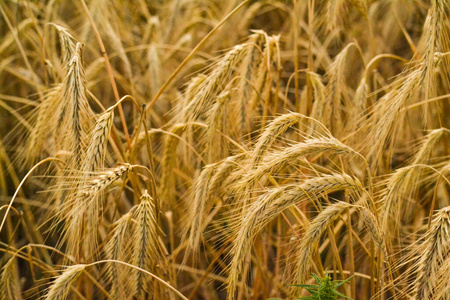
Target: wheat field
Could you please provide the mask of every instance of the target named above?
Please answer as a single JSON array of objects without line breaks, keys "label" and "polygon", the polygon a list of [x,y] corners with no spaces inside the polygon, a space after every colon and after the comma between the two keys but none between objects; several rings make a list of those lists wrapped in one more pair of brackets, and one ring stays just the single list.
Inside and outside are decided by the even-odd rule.
[{"label": "wheat field", "polygon": [[[202,299],[206,300],[281,299],[450,299],[450,0],[93,0],[0,0],[0,299]],[[331,281],[333,293],[317,287]]]}]

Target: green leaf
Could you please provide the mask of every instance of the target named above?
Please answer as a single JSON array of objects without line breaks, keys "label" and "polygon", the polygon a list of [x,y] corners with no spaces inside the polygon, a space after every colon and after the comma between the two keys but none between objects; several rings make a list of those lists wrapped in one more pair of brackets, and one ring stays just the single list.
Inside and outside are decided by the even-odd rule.
[{"label": "green leaf", "polygon": [[324,277],[322,278],[317,275],[313,273],[311,275],[317,283],[316,285],[305,284],[301,284],[289,285],[291,286],[303,288],[307,290],[310,294],[310,296],[304,296],[297,299],[308,300],[336,300],[340,297],[347,299],[352,299],[337,291],[337,287],[338,288],[346,283],[348,283],[353,276],[350,277],[344,280],[332,280],[327,271]]}]

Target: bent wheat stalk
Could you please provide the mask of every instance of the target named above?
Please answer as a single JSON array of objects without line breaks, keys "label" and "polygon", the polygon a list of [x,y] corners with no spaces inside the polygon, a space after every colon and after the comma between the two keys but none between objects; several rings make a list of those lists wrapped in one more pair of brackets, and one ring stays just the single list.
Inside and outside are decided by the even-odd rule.
[{"label": "bent wheat stalk", "polygon": [[299,185],[291,185],[270,190],[258,198],[247,208],[245,215],[240,216],[242,220],[238,219],[234,227],[236,233],[231,252],[232,260],[229,275],[227,282],[228,284],[227,289],[230,299],[233,299],[239,278],[243,269],[243,264],[251,248],[251,245],[257,233],[266,225],[282,212],[290,206],[304,202],[309,199],[313,199],[321,195],[335,191],[346,189],[362,189],[361,183],[357,180],[347,175],[328,175],[309,179]]},{"label": "bent wheat stalk", "polygon": [[53,284],[50,286],[48,291],[44,298],[47,300],[65,300],[69,292],[69,289],[72,284],[81,274],[85,269],[85,265],[75,265],[73,266],[67,267],[65,271],[61,275],[57,277]]},{"label": "bent wheat stalk", "polygon": [[444,262],[450,256],[450,246],[449,242],[450,238],[450,207],[448,206],[435,213],[431,226],[424,236],[424,242],[418,254],[420,258],[417,265],[418,266],[416,279],[414,285],[413,300],[421,300],[434,299],[434,290],[437,284],[437,273]]},{"label": "bent wheat stalk", "polygon": [[339,202],[330,205],[325,209],[312,221],[307,229],[303,238],[297,255],[295,256],[297,261],[296,268],[296,274],[295,278],[301,282],[305,282],[309,276],[312,257],[313,257],[313,253],[317,247],[321,236],[327,228],[335,220],[348,208],[352,205],[348,203],[339,201]]}]

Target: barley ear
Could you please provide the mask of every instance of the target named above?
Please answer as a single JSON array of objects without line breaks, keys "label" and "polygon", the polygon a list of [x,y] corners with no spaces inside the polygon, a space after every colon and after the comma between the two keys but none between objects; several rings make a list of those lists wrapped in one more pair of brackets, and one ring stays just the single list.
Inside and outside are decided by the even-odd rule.
[{"label": "barley ear", "polygon": [[274,143],[277,138],[281,135],[291,126],[299,122],[302,118],[302,114],[292,112],[287,114],[282,115],[274,119],[265,129],[259,138],[257,143],[256,143],[252,159],[252,163],[253,167],[257,166],[266,153],[269,147]]},{"label": "barley ear", "polygon": [[188,244],[187,251],[191,253],[197,253],[199,246],[204,227],[203,223],[204,219],[205,207],[206,203],[208,200],[207,196],[210,183],[212,175],[216,168],[216,164],[205,166],[200,175],[197,179],[195,185],[193,192],[194,198],[190,208],[190,212],[188,215]]},{"label": "barley ear", "polygon": [[414,285],[413,300],[421,300],[434,299],[434,290],[437,284],[437,275],[440,267],[449,256],[450,252],[450,208],[448,206],[436,212],[430,227],[425,234],[425,240],[418,254],[420,258],[418,264],[417,274]]},{"label": "barley ear", "polygon": [[[131,252],[131,241],[130,237],[131,229],[131,223],[132,213],[130,212],[122,216],[114,225],[113,233],[110,239],[107,243],[104,251],[107,259],[113,260],[117,260],[126,262],[130,262]],[[130,269],[119,264],[113,263],[107,263],[106,270],[106,276],[111,285],[110,293],[113,298],[122,299],[126,299],[135,293],[135,286],[132,282],[133,274]]]},{"label": "barley ear", "polygon": [[111,107],[102,114],[99,117],[95,125],[90,137],[88,147],[86,153],[85,159],[83,165],[83,172],[91,172],[96,171],[102,168],[105,157],[106,147],[108,138],[110,134],[113,123],[114,114],[113,107]]},{"label": "barley ear", "polygon": [[[86,260],[90,258],[94,253],[97,246],[97,233],[100,217],[102,213],[103,201],[101,196],[101,192],[108,188],[112,184],[131,170],[132,166],[128,164],[124,164],[115,168],[103,171],[91,178],[82,185],[78,186],[74,192],[66,200],[66,209],[59,213],[59,221],[65,220],[61,243],[67,242],[66,252],[74,257],[77,261],[82,258]],[[86,242],[80,244],[81,239]]]},{"label": "barley ear", "polygon": [[[155,204],[153,198],[146,192],[141,196],[139,205],[136,209],[133,215],[136,220],[136,223],[133,236],[134,244],[133,248],[134,254],[134,265],[143,269],[150,271],[154,271],[157,264],[161,264],[162,254],[159,244],[159,227],[157,221]],[[149,284],[147,276],[141,272],[138,272],[136,276],[136,295],[141,297],[150,290],[147,288]]]},{"label": "barley ear", "polygon": [[5,264],[1,270],[0,277],[0,299],[18,300],[22,299],[21,295],[21,291],[17,285],[16,272],[16,263],[15,256],[12,256]]},{"label": "barley ear", "polygon": [[85,269],[85,265],[72,265],[74,266],[67,267],[61,275],[57,277],[53,283],[49,288],[48,292],[46,294],[44,299],[49,300],[65,300],[68,295],[70,287],[74,281],[78,278]]},{"label": "barley ear", "polygon": [[169,134],[166,137],[164,144],[163,156],[161,162],[161,199],[167,204],[172,202],[175,195],[174,189],[175,191],[176,176],[173,175],[173,169],[176,164],[176,153],[180,140],[180,136],[184,133],[187,128],[187,124],[175,124],[171,129]]},{"label": "barley ear", "polygon": [[330,205],[325,209],[312,221],[306,231],[296,256],[297,261],[296,270],[297,268],[296,279],[300,282],[306,282],[310,273],[311,259],[316,248],[319,242],[320,237],[331,224],[335,220],[348,208],[352,205],[346,202],[338,202]]}]

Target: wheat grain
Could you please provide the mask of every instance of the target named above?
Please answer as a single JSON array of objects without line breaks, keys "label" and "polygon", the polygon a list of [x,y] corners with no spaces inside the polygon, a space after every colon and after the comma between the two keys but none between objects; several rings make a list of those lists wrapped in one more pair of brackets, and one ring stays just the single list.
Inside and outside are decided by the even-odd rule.
[{"label": "wheat grain", "polygon": [[266,36],[265,32],[257,31],[248,38],[248,49],[246,54],[242,61],[239,71],[242,76],[235,96],[237,105],[235,110],[239,117],[236,119],[239,135],[241,136],[249,132],[250,126],[250,122],[248,111],[248,101],[252,93],[252,84],[255,78],[257,67],[262,59],[259,50]]},{"label": "wheat grain", "polygon": [[86,153],[86,157],[83,163],[83,172],[91,172],[96,171],[102,168],[105,159],[106,145],[113,123],[114,114],[113,107],[112,107],[107,110],[101,115],[99,117],[92,132],[87,149]]},{"label": "wheat grain", "polygon": [[303,238],[297,255],[295,256],[297,260],[296,271],[296,277],[301,282],[305,282],[310,272],[311,259],[321,236],[324,232],[345,210],[350,207],[350,204],[346,202],[338,202],[328,206],[317,216],[316,216],[307,229]]},{"label": "wheat grain", "polygon": [[383,232],[390,233],[387,237],[390,238],[397,236],[397,230],[401,221],[401,218],[410,214],[411,209],[405,208],[400,200],[405,198],[413,199],[418,192],[413,188],[418,186],[422,172],[422,166],[419,164],[425,164],[429,162],[432,151],[435,147],[436,144],[447,131],[446,129],[442,128],[431,131],[419,145],[418,149],[413,157],[409,166],[397,169],[390,177],[387,181],[381,197],[383,221],[382,222],[382,228]]},{"label": "wheat grain", "polygon": [[226,85],[226,81],[232,73],[233,69],[241,58],[245,53],[248,47],[247,43],[242,45],[238,45],[225,54],[221,60],[217,62],[213,72],[208,77],[208,81],[204,80],[201,85],[197,87],[197,91],[193,98],[183,110],[184,112],[184,122],[194,121],[208,109],[217,93]]},{"label": "wheat grain", "polygon": [[239,275],[242,271],[242,265],[249,252],[252,241],[258,232],[267,224],[283,211],[292,205],[301,203],[309,199],[313,199],[323,194],[347,188],[361,188],[361,184],[356,180],[346,175],[332,175],[309,179],[298,186],[291,185],[270,190],[254,201],[246,211],[245,215],[241,215],[242,220],[237,222],[235,226],[237,231],[235,240],[233,241],[232,258],[227,289],[230,298],[234,297]]},{"label": "wheat grain", "polygon": [[190,207],[189,219],[188,220],[189,224],[187,228],[188,228],[189,232],[188,247],[188,251],[191,252],[196,253],[198,250],[200,240],[203,229],[203,215],[205,211],[205,205],[209,199],[207,196],[210,185],[211,178],[217,166],[216,164],[205,166],[197,180],[193,192],[194,196],[193,202]]},{"label": "wheat grain", "polygon": [[[87,260],[93,255],[96,247],[97,239],[97,227],[99,223],[99,219],[102,209],[102,201],[100,193],[131,170],[133,166],[126,164],[121,166],[101,172],[100,175],[92,177],[67,200],[66,209],[60,212],[60,219],[66,220],[62,242],[67,242],[67,253],[73,256],[77,261],[81,259]],[[84,243],[80,244],[79,240],[84,240]]]},{"label": "wheat grain", "polygon": [[67,71],[67,75],[62,85],[62,97],[67,100],[61,103],[60,113],[56,127],[55,140],[58,151],[64,150],[71,152],[72,156],[70,161],[70,165],[76,168],[80,166],[85,153],[85,140],[87,132],[91,126],[90,122],[91,111],[86,96],[86,81],[84,71],[82,64],[81,51],[81,44],[78,43],[76,51],[68,64]]},{"label": "wheat grain", "polygon": [[[161,251],[159,247],[158,234],[158,227],[154,200],[146,192],[141,196],[139,205],[134,213],[137,223],[133,237],[135,254],[133,260],[135,265],[146,270],[154,270],[157,263],[160,263],[161,255]],[[148,284],[144,275],[139,271],[136,276],[135,285],[136,283],[136,295],[143,296],[147,289]]]},{"label": "wheat grain", "polygon": [[245,187],[250,186],[267,174],[272,174],[284,168],[288,165],[307,155],[309,155],[323,152],[346,153],[355,153],[354,150],[333,138],[318,138],[316,139],[309,139],[304,142],[295,144],[282,150],[267,155],[261,165],[251,171],[240,181],[236,185],[236,191],[242,191]]},{"label": "wheat grain", "polygon": [[74,281],[78,278],[85,269],[85,265],[75,265],[66,268],[62,274],[56,278],[52,285],[50,286],[48,291],[45,296],[45,300],[62,300],[66,299],[69,292],[70,287]]},{"label": "wheat grain", "polygon": [[449,240],[450,238],[450,207],[445,207],[435,213],[431,226],[424,236],[424,242],[418,254],[419,256],[417,275],[414,285],[413,299],[435,299],[433,295],[437,282],[436,283],[438,269],[449,256],[450,250]]},{"label": "wheat grain", "polygon": [[[227,90],[218,96],[215,103],[211,109],[211,111],[206,122],[208,126],[207,133],[206,132],[207,140],[208,162],[212,163],[226,156],[228,150],[226,145],[221,134],[226,134],[227,122],[226,122],[228,102],[230,98],[230,94]],[[220,131],[219,135],[216,131]]]},{"label": "wheat grain", "polygon": [[268,149],[275,141],[278,137],[282,134],[291,126],[300,121],[304,117],[300,114],[296,113],[288,113],[280,116],[273,120],[266,128],[258,140],[254,148],[252,160],[252,169],[257,165],[258,165],[266,153]]},{"label": "wheat grain", "polygon": [[[130,231],[131,233],[131,221],[132,213],[128,212],[121,217],[114,225],[113,233],[111,238],[106,245],[104,252],[107,259],[114,260],[124,261],[126,262],[130,260],[131,246]],[[131,280],[133,277],[129,269],[124,267],[124,266],[112,263],[108,263],[106,267],[106,274],[108,279],[111,284],[111,296],[115,298],[126,299],[135,294],[135,286]]]},{"label": "wheat grain", "polygon": [[[326,121],[325,123],[329,122],[324,119],[325,112],[326,104],[325,106],[326,100],[326,88],[321,79],[320,75],[312,72],[307,72],[308,79],[311,84],[313,90],[314,102],[311,111],[311,117],[321,122]],[[309,135],[317,129],[317,125],[314,123],[308,131]]]},{"label": "wheat grain", "polygon": [[22,299],[21,295],[21,291],[17,285],[16,274],[16,259],[15,255],[9,259],[1,269],[0,280],[0,299],[4,299],[17,300]]},{"label": "wheat grain", "polygon": [[175,193],[174,192],[175,178],[172,174],[173,169],[175,165],[176,153],[179,142],[180,136],[187,130],[188,124],[175,124],[170,131],[170,135],[167,135],[164,144],[164,149],[163,156],[161,162],[161,197],[166,204],[173,199]]}]

